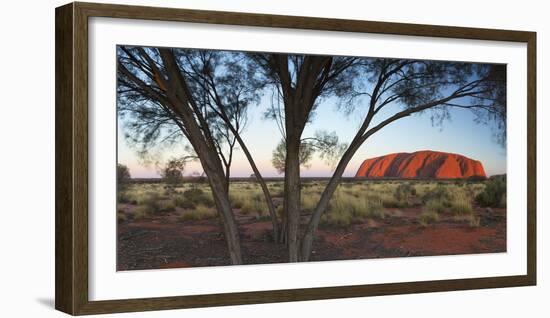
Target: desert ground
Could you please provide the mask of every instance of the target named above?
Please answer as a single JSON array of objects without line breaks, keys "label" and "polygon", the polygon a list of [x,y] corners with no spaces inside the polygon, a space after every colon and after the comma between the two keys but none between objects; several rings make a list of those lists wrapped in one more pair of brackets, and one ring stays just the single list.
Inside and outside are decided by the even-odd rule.
[{"label": "desert ground", "polygon": [[[442,180],[363,180],[350,178],[342,182],[330,203],[329,209],[323,216],[313,248],[311,260],[316,261],[484,253],[506,252],[506,196],[500,196],[499,202],[493,202],[496,181],[492,178],[485,181]],[[152,181],[133,182],[119,188],[117,214],[117,271],[131,270],[229,265],[229,258],[221,229],[208,184],[203,181],[188,182],[174,186]],[[235,180],[230,183],[230,197],[240,230],[244,264],[286,263],[287,251],[284,244],[272,242],[271,223],[260,187],[254,180]],[[327,180],[304,180],[302,186],[302,220],[304,226],[321,193]],[[268,185],[278,211],[282,211],[283,180],[269,180]]]}]

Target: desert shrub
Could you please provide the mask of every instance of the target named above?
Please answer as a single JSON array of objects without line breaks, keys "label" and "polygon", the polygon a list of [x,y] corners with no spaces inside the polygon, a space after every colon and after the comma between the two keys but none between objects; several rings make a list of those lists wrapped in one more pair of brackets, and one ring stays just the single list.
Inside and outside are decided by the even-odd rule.
[{"label": "desert shrub", "polygon": [[162,177],[163,181],[169,187],[174,187],[183,182],[183,172],[186,164],[185,160],[175,158],[170,160],[169,160],[161,170],[160,173]]},{"label": "desert shrub", "polygon": [[119,188],[117,192],[117,202],[120,203],[131,203],[131,199],[126,190],[123,190]]},{"label": "desert shrub", "polygon": [[153,214],[163,213],[170,212],[175,210],[175,205],[172,200],[160,195],[157,191],[148,191],[140,195],[137,198],[136,203],[139,205],[136,209],[137,213],[142,217],[150,216]]},{"label": "desert shrub", "polygon": [[405,201],[409,199],[412,196],[416,195],[416,189],[408,183],[403,183],[398,185],[395,189],[394,194],[395,199],[399,201]]},{"label": "desert shrub", "polygon": [[159,194],[156,192],[151,191],[146,193],[145,194],[138,203],[141,210],[143,210],[144,214],[147,215],[158,212],[161,208],[161,204],[160,203],[161,199]]},{"label": "desert shrub", "polygon": [[483,207],[506,207],[506,176],[498,176],[496,177],[492,177],[486,181],[484,190],[477,195],[475,199],[476,203]]},{"label": "desert shrub", "polygon": [[190,188],[192,189],[185,190],[183,193],[184,199],[191,202],[196,205],[196,206],[200,204],[205,206],[208,207],[213,207],[214,203],[212,197],[199,188]]},{"label": "desert shrub", "polygon": [[200,204],[198,205],[197,205],[195,209],[186,211],[180,214],[181,215],[177,218],[181,221],[194,220],[198,220],[211,219],[217,217],[216,209]]},{"label": "desert shrub", "polygon": [[445,185],[439,184],[437,186],[432,189],[427,191],[423,196],[422,199],[425,204],[426,204],[431,201],[438,201],[442,204],[448,206],[450,205],[450,201],[452,200],[452,195],[448,188]]},{"label": "desert shrub", "polygon": [[129,183],[131,180],[131,176],[129,170],[127,166],[119,163],[117,163],[117,182],[118,190],[124,190],[129,187]]}]

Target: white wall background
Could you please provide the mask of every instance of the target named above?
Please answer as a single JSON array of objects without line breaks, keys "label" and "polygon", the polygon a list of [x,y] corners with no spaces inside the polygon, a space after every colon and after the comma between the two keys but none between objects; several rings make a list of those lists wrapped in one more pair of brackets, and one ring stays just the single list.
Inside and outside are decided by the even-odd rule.
[{"label": "white wall background", "polygon": [[[0,13],[1,29],[0,114],[0,215],[0,317],[60,317],[64,315],[53,310],[54,284],[54,8],[66,2],[49,0],[45,1],[11,1],[4,4]],[[550,127],[544,124],[550,115],[544,107],[550,96],[544,88],[550,85],[550,66],[546,59],[550,54],[550,26],[544,1],[498,1],[489,2],[466,0],[456,2],[395,0],[391,1],[360,1],[344,0],[334,1],[282,0],[234,0],[230,1],[200,0],[165,1],[160,0],[118,1],[103,0],[107,2],[204,9],[358,19],[526,30],[538,31],[538,195],[538,258],[539,278],[537,287],[515,288],[377,297],[340,300],[317,301],[128,314],[109,315],[113,317],[178,317],[182,315],[189,317],[294,317],[301,313],[318,317],[357,316],[465,317],[515,317],[519,316],[546,317],[550,314],[547,298],[550,293],[550,276],[548,270],[550,237],[545,231],[550,224],[547,212],[550,200],[546,193],[550,176],[543,163],[550,160],[549,146],[543,142],[545,137],[550,138]]]}]

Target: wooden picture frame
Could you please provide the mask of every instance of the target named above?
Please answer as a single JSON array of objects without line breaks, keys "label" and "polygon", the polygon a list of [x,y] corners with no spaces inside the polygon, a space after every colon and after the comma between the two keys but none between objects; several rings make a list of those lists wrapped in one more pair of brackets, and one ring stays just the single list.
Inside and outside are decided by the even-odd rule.
[{"label": "wooden picture frame", "polygon": [[[74,2],[57,8],[55,13],[56,17],[56,176],[56,251],[55,306],[58,310],[75,315],[217,306],[371,296],[536,285],[536,33],[532,32],[379,22],[227,12],[206,11]],[[138,19],[298,29],[386,34],[397,35],[520,42],[527,44],[527,155],[527,256],[527,274],[523,275],[380,284],[296,289],[134,299],[117,299],[101,301],[90,301],[88,295],[89,278],[88,272],[88,20],[92,17],[107,17],[119,19]]]}]

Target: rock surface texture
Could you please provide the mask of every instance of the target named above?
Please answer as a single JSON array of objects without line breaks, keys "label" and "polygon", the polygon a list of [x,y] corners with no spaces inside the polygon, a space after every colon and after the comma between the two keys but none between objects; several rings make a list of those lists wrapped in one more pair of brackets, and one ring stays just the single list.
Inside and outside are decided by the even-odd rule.
[{"label": "rock surface texture", "polygon": [[487,178],[483,166],[480,161],[474,160],[458,154],[433,151],[419,151],[412,153],[395,153],[368,159],[363,162],[357,172],[355,177],[374,178],[390,178],[413,179],[456,179]]}]

